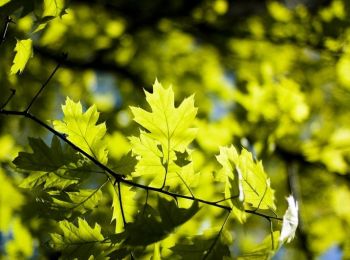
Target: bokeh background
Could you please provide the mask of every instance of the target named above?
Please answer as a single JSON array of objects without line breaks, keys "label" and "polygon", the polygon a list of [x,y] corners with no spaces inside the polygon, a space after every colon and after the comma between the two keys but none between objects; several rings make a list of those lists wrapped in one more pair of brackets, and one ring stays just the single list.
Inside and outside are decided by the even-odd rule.
[{"label": "bokeh background", "polygon": [[[350,3],[345,0],[295,0],[273,1],[251,0],[198,0],[140,1],[130,0],[54,1],[54,7],[40,10],[41,1],[0,1],[0,15],[5,26],[5,16],[10,15],[15,23],[10,23],[5,41],[0,45],[0,103],[4,103],[13,88],[17,93],[8,105],[8,109],[23,110],[59,61],[62,65],[30,112],[44,120],[62,118],[61,107],[67,95],[74,100],[80,100],[85,108],[95,103],[101,114],[101,120],[107,123],[110,161],[117,160],[130,149],[127,137],[139,132],[132,118],[129,105],[145,107],[144,90],[150,91],[156,78],[165,86],[173,85],[177,102],[194,93],[198,114],[195,124],[199,131],[192,148],[196,170],[205,173],[215,172],[218,166],[215,160],[220,145],[233,145],[249,149],[257,159],[261,159],[275,189],[282,216],[286,206],[284,197],[292,193],[298,198],[300,209],[300,226],[295,240],[276,255],[274,259],[350,259],[350,107]],[[47,132],[28,120],[0,115],[0,254],[11,259],[39,258],[38,250],[45,232],[34,208],[29,212],[28,206],[35,202],[35,196],[18,187],[23,176],[15,171],[12,162],[18,152],[28,146],[27,136],[51,138]],[[265,221],[253,218],[244,227],[237,225],[233,232],[235,242],[232,251],[238,254],[264,238],[269,231]],[[33,39],[33,54],[22,74],[10,75],[16,39]],[[62,61],[62,52],[68,53],[68,59]],[[210,188],[205,195],[210,198]]]}]

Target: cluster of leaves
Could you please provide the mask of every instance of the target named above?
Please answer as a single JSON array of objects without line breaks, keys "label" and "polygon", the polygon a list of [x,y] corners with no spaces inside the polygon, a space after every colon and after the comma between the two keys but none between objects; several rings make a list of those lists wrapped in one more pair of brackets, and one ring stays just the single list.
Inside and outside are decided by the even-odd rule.
[{"label": "cluster of leaves", "polygon": [[[62,66],[30,111],[39,118],[59,118],[57,109],[67,95],[83,104],[80,108],[72,101],[66,101],[65,110],[72,106],[77,110],[71,116],[81,115],[87,107],[93,123],[84,123],[89,129],[98,120],[106,120],[107,132],[103,124],[91,131],[100,137],[87,136],[87,142],[72,133],[64,139],[57,135],[51,139],[41,126],[15,116],[0,116],[0,177],[3,191],[0,195],[0,252],[11,259],[22,259],[39,254],[51,256],[52,250],[47,244],[38,246],[38,241],[48,241],[47,233],[61,234],[54,221],[68,220],[79,228],[78,217],[85,220],[92,229],[97,222],[105,240],[112,234],[125,232],[125,223],[133,223],[140,211],[147,212],[149,204],[156,212],[156,220],[161,223],[155,190],[199,198],[232,208],[232,212],[221,232],[221,224],[225,222],[225,209],[199,204],[200,210],[168,236],[160,234],[163,240],[148,246],[142,254],[169,256],[178,249],[182,254],[195,244],[204,253],[215,240],[227,245],[234,256],[246,254],[258,257],[275,242],[286,238],[277,231],[264,240],[268,229],[265,222],[245,211],[284,214],[285,197],[292,192],[300,202],[300,227],[295,241],[282,249],[279,255],[288,259],[311,259],[333,251],[345,258],[350,258],[350,209],[343,202],[350,200],[349,175],[350,142],[349,75],[350,59],[349,2],[345,0],[320,1],[316,0],[279,1],[171,0],[166,5],[159,1],[136,2],[124,0],[96,1],[34,0],[0,0],[1,30],[0,78],[1,108],[23,111],[37,92],[38,84],[48,77],[58,61]],[[142,127],[141,134],[136,131],[129,105],[146,107],[142,86],[152,92],[150,86],[156,76],[165,84],[174,83],[175,104],[194,93],[199,108],[195,119],[189,111],[187,123],[193,121],[187,132],[184,146],[172,149],[174,139],[163,130],[164,114],[152,127],[139,120]],[[36,152],[43,150],[37,158],[28,154],[22,158],[27,181],[14,170],[12,162],[19,152],[28,149],[26,136],[43,137],[30,139],[29,144]],[[262,176],[252,190],[246,182],[250,177],[243,160]],[[65,120],[53,123],[59,132],[76,131],[74,120]],[[114,178],[102,172],[119,173],[121,179],[150,187],[148,191],[122,182],[112,185]],[[255,158],[261,158],[275,193],[270,189]],[[30,162],[40,159],[52,168],[33,168]],[[179,208],[189,208],[192,204],[178,197]],[[59,152],[49,153],[51,147],[72,155],[66,158]],[[16,89],[15,97],[5,102],[10,89]],[[98,158],[108,169],[92,163],[91,158]],[[62,61],[61,51],[69,53],[68,59]],[[66,141],[76,143],[75,149],[66,145]],[[227,253],[226,245],[216,250]],[[170,117],[176,120],[177,112],[171,112]],[[140,112],[151,121],[153,116]],[[161,193],[161,199],[173,198]],[[110,226],[110,219],[120,220]],[[292,218],[286,218],[289,223],[296,223]],[[49,218],[39,218],[46,212]],[[145,162],[152,160],[153,168]],[[280,198],[272,202],[270,196]],[[100,119],[96,110],[103,112]],[[163,131],[153,129],[159,125]],[[99,143],[103,135],[106,142]],[[174,241],[181,241],[177,248]]]},{"label": "cluster of leaves", "polygon": [[[26,172],[28,176],[22,179],[21,187],[28,189],[35,195],[37,207],[41,210],[41,217],[54,222],[51,232],[50,246],[65,259],[77,258],[81,259],[100,258],[120,259],[126,257],[153,255],[153,259],[170,256],[180,259],[190,257],[212,259],[227,257],[231,255],[232,240],[229,225],[236,220],[243,224],[247,219],[247,214],[256,214],[269,220],[272,228],[272,221],[279,217],[265,215],[276,211],[274,193],[261,162],[255,162],[250,152],[244,150],[239,154],[233,146],[220,148],[220,153],[217,158],[223,169],[216,173],[217,182],[224,184],[225,190],[220,201],[215,202],[203,200],[196,195],[203,187],[196,185],[196,179],[202,177],[200,172],[195,173],[189,145],[194,138],[197,130],[191,127],[196,114],[193,95],[186,99],[176,108],[174,102],[174,94],[172,88],[164,88],[157,80],[153,87],[153,93],[146,92],[146,99],[152,110],[148,111],[138,107],[131,107],[134,119],[141,127],[139,135],[130,137],[131,151],[117,162],[118,172],[98,167],[107,164],[109,169],[115,169],[114,163],[107,163],[108,152],[105,139],[106,127],[104,123],[97,124],[99,115],[94,105],[83,113],[81,102],[75,102],[68,98],[62,108],[64,116],[62,120],[53,120],[53,126],[56,131],[49,147],[41,138],[30,138],[29,142],[32,152],[20,152],[13,162],[17,168]],[[258,252],[266,257],[271,257],[286,240],[290,241],[293,237],[298,224],[298,208],[294,198],[288,198],[289,207],[283,219],[281,234],[277,231],[271,234],[270,244],[266,243]],[[203,207],[213,207],[225,212],[218,214],[225,217],[218,231],[200,230],[200,226],[205,223]],[[112,214],[107,214],[116,225],[111,231],[110,224],[101,226],[94,217],[94,210],[98,207],[109,192],[113,193],[110,204]],[[180,231],[183,226],[187,226],[187,235]],[[213,179],[212,185],[217,185],[219,194],[222,186],[215,184]],[[187,241],[182,241],[184,234]],[[140,189],[147,193],[142,195]],[[93,188],[87,186],[98,185]]]}]

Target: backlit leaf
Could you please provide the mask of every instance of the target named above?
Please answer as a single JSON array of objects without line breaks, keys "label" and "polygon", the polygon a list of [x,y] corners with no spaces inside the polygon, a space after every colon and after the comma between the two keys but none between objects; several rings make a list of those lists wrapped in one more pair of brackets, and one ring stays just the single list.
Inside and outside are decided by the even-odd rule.
[{"label": "backlit leaf", "polygon": [[96,223],[93,229],[84,219],[78,218],[78,224],[77,226],[70,222],[66,220],[60,221],[59,224],[60,231],[57,233],[51,234],[51,245],[54,249],[62,252],[62,257],[66,259],[74,259],[75,257],[79,259],[89,259],[90,256],[95,256],[97,257],[106,255],[106,251],[109,247],[109,244],[105,243],[102,243],[104,239],[103,235],[101,233],[101,227]]},{"label": "backlit leaf", "polygon": [[280,244],[282,244],[286,242],[289,243],[294,238],[295,234],[298,224],[298,204],[297,202],[291,194],[287,199],[288,203],[288,207],[283,217],[283,222],[280,236],[279,240]]},{"label": "backlit leaf", "polygon": [[65,105],[62,106],[64,117],[62,121],[58,120],[53,121],[54,128],[58,131],[67,135],[67,139],[69,140],[84,151],[95,158],[102,163],[107,163],[107,155],[106,144],[103,138],[106,132],[106,127],[105,123],[97,124],[99,116],[95,105],[91,106],[84,114],[82,110],[82,106],[80,102],[75,102],[68,98],[67,97]]},{"label": "backlit leaf", "polygon": [[153,93],[146,92],[146,99],[151,108],[151,112],[135,107],[130,107],[134,116],[134,120],[142,126],[146,131],[140,131],[140,137],[131,137],[132,150],[133,154],[137,156],[138,162],[134,176],[142,176],[151,182],[150,186],[162,187],[163,185],[173,187],[175,186],[163,181],[164,178],[171,179],[174,184],[175,179],[178,185],[184,181],[181,178],[181,167],[189,164],[189,160],[185,162],[184,154],[187,147],[194,138],[196,134],[197,130],[191,126],[196,115],[197,110],[194,106],[194,100],[193,96],[187,98],[177,107],[175,107],[174,100],[174,94],[171,87],[166,89],[162,87],[160,83],[156,81],[153,86]]},{"label": "backlit leaf", "polygon": [[22,73],[28,61],[30,57],[31,58],[33,54],[32,49],[32,41],[31,39],[27,39],[25,40],[17,40],[17,42],[15,48],[16,54],[14,58],[12,67],[11,68],[11,74],[15,74],[18,72]]},{"label": "backlit leaf", "polygon": [[245,204],[247,204],[251,207],[258,209],[275,209],[274,196],[274,192],[270,186],[270,181],[264,170],[261,162],[255,162],[250,152],[244,149],[243,148],[240,155],[233,146],[220,148],[220,153],[216,158],[223,167],[223,172],[226,177],[225,188],[225,197],[229,198],[229,203],[233,208],[233,213],[240,222],[244,222],[246,218],[245,208]]}]

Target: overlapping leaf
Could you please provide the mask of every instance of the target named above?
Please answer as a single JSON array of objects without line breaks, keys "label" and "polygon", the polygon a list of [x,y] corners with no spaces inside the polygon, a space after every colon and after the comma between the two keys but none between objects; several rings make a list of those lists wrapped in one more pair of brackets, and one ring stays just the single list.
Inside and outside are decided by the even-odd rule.
[{"label": "overlapping leaf", "polygon": [[122,208],[123,206],[123,213],[121,207],[120,202],[120,196],[117,190],[114,190],[113,195],[113,201],[112,205],[113,209],[112,217],[112,221],[116,220],[116,225],[115,232],[118,233],[124,231],[123,214],[124,213],[125,220],[128,224],[129,223],[134,219],[133,217],[135,214],[137,210],[137,206],[135,201],[135,197],[136,193],[132,188],[121,184],[120,190],[121,194]]},{"label": "overlapping leaf", "polygon": [[162,145],[162,150],[165,158],[168,158],[170,151],[177,151],[184,152],[189,143],[193,140],[196,134],[197,130],[190,127],[196,115],[197,110],[194,106],[194,97],[192,96],[186,99],[176,108],[174,104],[174,93],[171,87],[165,89],[157,80],[153,86],[153,93],[146,92],[146,99],[151,108],[151,113],[140,108],[134,107],[130,107],[134,116],[134,120],[149,131],[148,136],[157,141]]},{"label": "overlapping leaf", "polygon": [[64,117],[62,121],[58,120],[53,121],[54,128],[58,131],[67,135],[68,140],[70,141],[87,153],[95,158],[102,163],[107,163],[107,147],[105,142],[103,138],[106,132],[106,128],[105,123],[97,124],[99,116],[95,105],[91,106],[84,114],[82,110],[82,106],[80,102],[75,102],[68,98],[67,97],[65,105],[62,106]]},{"label": "overlapping leaf", "polygon": [[60,232],[58,233],[51,234],[51,246],[56,250],[62,252],[62,257],[66,259],[90,259],[91,255],[95,257],[92,259],[106,259],[107,252],[110,244],[103,243],[104,238],[101,232],[101,227],[96,223],[93,229],[84,219],[78,218],[78,226],[75,225],[66,220],[60,221],[59,224]]},{"label": "overlapping leaf", "polygon": [[203,234],[188,238],[181,242],[170,248],[176,256],[180,256],[182,260],[183,259],[200,260],[205,259],[210,260],[221,259],[225,259],[225,257],[230,260],[230,252],[228,244],[232,244],[232,239],[228,231],[224,230],[222,232],[218,231],[209,230]]},{"label": "overlapping leaf", "polygon": [[225,195],[233,209],[233,213],[240,222],[244,222],[246,218],[246,214],[244,208],[246,204],[256,209],[270,209],[275,210],[274,196],[274,192],[270,185],[270,181],[264,170],[261,162],[255,162],[250,152],[244,149],[243,148],[240,155],[233,146],[229,147],[220,147],[220,153],[216,158],[223,167],[223,172],[226,177],[225,184]]},{"label": "overlapping leaf", "polygon": [[73,149],[68,146],[62,146],[60,142],[56,136],[53,136],[50,147],[42,139],[38,138],[29,138],[29,144],[33,152],[31,153],[24,152],[20,152],[13,162],[16,166],[22,169],[28,170],[41,171],[54,171],[65,165],[68,165],[72,163],[76,163],[80,158]]},{"label": "overlapping leaf", "polygon": [[163,88],[157,80],[153,86],[153,93],[146,92],[146,99],[151,108],[151,112],[135,107],[130,107],[134,116],[134,120],[142,126],[146,131],[140,131],[140,137],[131,137],[130,139],[133,149],[133,154],[137,155],[138,162],[134,176],[143,176],[151,180],[152,186],[161,187],[165,176],[176,179],[179,184],[183,181],[178,177],[184,164],[181,165],[181,159],[177,158],[185,153],[187,147],[194,138],[196,134],[197,130],[191,126],[196,114],[197,110],[194,106],[194,100],[193,96],[187,98],[176,108],[174,104],[174,94],[171,86],[167,89]]},{"label": "overlapping leaf", "polygon": [[16,54],[14,58],[12,67],[11,68],[11,74],[15,74],[18,72],[22,73],[28,61],[32,56],[33,52],[32,51],[32,41],[31,39],[27,39],[25,40],[17,40],[17,42],[15,48]]},{"label": "overlapping leaf", "polygon": [[199,209],[198,202],[196,201],[188,208],[179,208],[172,199],[172,202],[160,197],[158,199],[157,211],[148,205],[147,204],[143,211],[137,215],[134,221],[126,226],[126,230],[123,234],[124,238],[124,244],[132,246],[143,245],[145,246],[161,240],[174,231],[175,228],[189,220],[197,213]]},{"label": "overlapping leaf", "polygon": [[48,192],[52,199],[52,205],[61,209],[69,212],[74,211],[78,211],[81,215],[87,211],[93,210],[98,204],[102,197],[101,189],[97,188],[98,189],[82,189],[78,191],[61,192],[53,191]]},{"label": "overlapping leaf", "polygon": [[66,145],[61,145],[61,144],[57,137],[53,136],[50,147],[41,139],[33,138],[29,138],[29,144],[32,150],[32,153],[24,152],[20,152],[13,162],[18,168],[26,170],[36,171],[38,172],[32,172],[25,178],[21,184],[21,187],[26,188],[35,188],[42,185],[44,189],[53,188],[63,189],[73,184],[77,184],[81,180],[88,176],[88,172],[86,171],[82,157],[77,154],[73,149]]}]

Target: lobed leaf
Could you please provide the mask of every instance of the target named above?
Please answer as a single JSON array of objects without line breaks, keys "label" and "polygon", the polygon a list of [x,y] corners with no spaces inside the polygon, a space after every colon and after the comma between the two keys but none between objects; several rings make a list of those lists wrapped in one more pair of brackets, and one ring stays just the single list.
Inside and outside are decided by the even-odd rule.
[{"label": "lobed leaf", "polygon": [[91,256],[98,259],[103,255],[106,259],[107,251],[110,245],[108,243],[104,243],[104,238],[101,232],[101,227],[96,223],[93,229],[84,219],[78,218],[78,224],[77,226],[70,222],[66,220],[60,221],[58,226],[60,230],[59,233],[55,233],[51,234],[51,245],[54,249],[62,252],[62,257],[66,259],[90,259]]},{"label": "lobed leaf", "polygon": [[99,116],[95,105],[91,106],[84,114],[82,111],[82,106],[80,102],[75,102],[68,98],[67,97],[65,105],[62,106],[64,117],[62,121],[58,120],[53,121],[54,129],[58,131],[67,135],[67,139],[73,143],[87,153],[95,158],[102,163],[107,163],[107,146],[103,138],[106,132],[106,127],[105,123],[97,124]]},{"label": "lobed leaf", "polygon": [[124,244],[132,246],[138,246],[140,245],[145,246],[161,240],[170,234],[177,227],[192,218],[199,210],[198,202],[196,201],[188,208],[179,208],[172,199],[171,201],[158,197],[157,211],[148,205],[146,205],[143,211],[137,215],[134,221],[126,226],[126,229],[123,235],[125,238]]},{"label": "lobed leaf", "polygon": [[225,237],[227,231],[223,230],[222,232],[218,231],[213,234],[210,232],[205,232],[204,234],[195,236],[187,238],[174,246],[170,248],[174,255],[178,256],[182,259],[202,260],[203,259],[212,260],[229,258],[231,256],[229,248],[228,243],[232,243],[231,238],[230,241],[225,241],[227,240]]},{"label": "lobed leaf", "polygon": [[[197,110],[194,106],[194,100],[193,96],[187,98],[177,107],[175,107],[174,100],[174,94],[172,88],[165,89],[157,80],[153,86],[153,93],[146,92],[146,99],[151,108],[151,112],[135,107],[130,107],[134,116],[134,120],[142,126],[146,131],[140,130],[140,137],[131,137],[132,151],[138,161],[133,177],[141,176],[150,182],[151,186],[161,187],[168,186],[173,188],[178,185],[182,185],[184,180],[181,176],[181,168],[191,163],[186,151],[187,147],[196,135],[197,129],[190,127],[196,115]],[[172,179],[171,185],[165,180]]]},{"label": "lobed leaf", "polygon": [[276,207],[274,201],[274,192],[270,185],[270,181],[264,170],[261,162],[255,162],[250,152],[244,149],[243,148],[240,155],[233,146],[220,148],[220,153],[217,157],[218,162],[222,165],[224,175],[226,176],[225,189],[225,197],[229,199],[229,203],[232,208],[232,211],[235,216],[240,222],[244,222],[246,218],[245,208],[245,204],[256,209],[270,209],[275,210]]},{"label": "lobed leaf", "polygon": [[20,152],[13,162],[17,167],[25,170],[44,171],[55,171],[63,166],[67,166],[73,163],[77,163],[81,157],[72,149],[68,146],[62,146],[60,142],[56,136],[52,136],[51,144],[49,147],[41,138],[29,138],[29,144],[33,152],[31,153],[24,152]]}]

